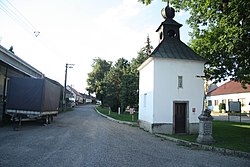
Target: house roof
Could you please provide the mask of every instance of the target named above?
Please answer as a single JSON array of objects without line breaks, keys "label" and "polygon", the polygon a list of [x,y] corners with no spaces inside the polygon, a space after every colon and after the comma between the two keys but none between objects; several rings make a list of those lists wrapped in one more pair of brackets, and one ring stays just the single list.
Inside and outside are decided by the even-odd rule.
[{"label": "house roof", "polygon": [[177,38],[175,39],[170,39],[172,40],[166,39],[164,39],[155,49],[152,53],[151,56],[152,57],[168,58],[179,59],[194,60],[206,62],[207,60],[204,58],[195,53],[192,49],[187,46],[187,45]]},{"label": "house roof", "polygon": [[12,52],[11,52],[2,46],[0,44],[0,61],[1,61],[14,69],[15,69],[31,77],[38,78],[43,78],[44,76],[44,74],[32,66],[16,55]]},{"label": "house roof", "polygon": [[72,91],[78,96],[82,97],[82,96],[77,90],[72,87],[68,85],[67,87],[71,89],[71,91]]},{"label": "house roof", "polygon": [[217,88],[209,93],[208,92],[208,96],[223,95],[228,94],[245,93],[250,92],[250,85],[248,84],[246,85],[247,89],[242,88],[242,84],[240,82],[230,81],[226,83]]}]

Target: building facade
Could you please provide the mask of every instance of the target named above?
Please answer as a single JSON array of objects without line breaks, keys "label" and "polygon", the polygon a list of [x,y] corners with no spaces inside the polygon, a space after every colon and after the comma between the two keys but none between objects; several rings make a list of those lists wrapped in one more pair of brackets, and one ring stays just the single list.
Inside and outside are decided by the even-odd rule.
[{"label": "building facade", "polygon": [[79,104],[83,104],[84,103],[84,99],[80,92],[79,92],[72,87],[68,85],[66,88],[68,90],[73,94],[73,98],[74,98],[76,103]]},{"label": "building facade", "polygon": [[[232,101],[236,102],[237,101],[241,102],[241,109],[242,113],[250,113],[250,84],[246,85],[246,89],[243,88],[240,82],[230,81],[224,84],[212,91],[208,93],[207,98],[206,97],[208,107],[211,111],[218,112],[224,112],[229,111],[229,102]],[[220,109],[220,104],[225,104],[225,109]]]},{"label": "building facade", "polygon": [[198,132],[199,121],[197,117],[201,114],[203,103],[204,88],[202,79],[195,77],[204,75],[204,64],[206,60],[199,56],[180,40],[179,29],[182,25],[173,20],[174,16],[174,9],[168,6],[161,12],[165,20],[157,30],[159,34],[160,43],[159,44],[152,53],[150,57],[138,68],[139,72],[139,121],[140,127],[153,133],[162,133],[169,134],[184,133],[193,134]]}]

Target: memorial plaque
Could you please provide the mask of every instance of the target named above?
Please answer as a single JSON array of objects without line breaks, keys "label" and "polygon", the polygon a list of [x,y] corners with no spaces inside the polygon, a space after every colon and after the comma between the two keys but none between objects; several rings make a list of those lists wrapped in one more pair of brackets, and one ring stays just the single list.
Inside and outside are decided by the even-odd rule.
[{"label": "memorial plaque", "polygon": [[212,123],[210,122],[204,122],[204,134],[207,135],[211,134],[212,130]]}]

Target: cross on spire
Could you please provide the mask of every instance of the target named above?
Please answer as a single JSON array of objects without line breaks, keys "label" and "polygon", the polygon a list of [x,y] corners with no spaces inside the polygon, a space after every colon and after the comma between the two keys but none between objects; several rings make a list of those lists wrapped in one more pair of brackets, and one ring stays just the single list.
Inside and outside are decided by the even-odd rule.
[{"label": "cross on spire", "polygon": [[169,5],[169,1],[171,0],[166,0],[167,4],[168,7]]}]

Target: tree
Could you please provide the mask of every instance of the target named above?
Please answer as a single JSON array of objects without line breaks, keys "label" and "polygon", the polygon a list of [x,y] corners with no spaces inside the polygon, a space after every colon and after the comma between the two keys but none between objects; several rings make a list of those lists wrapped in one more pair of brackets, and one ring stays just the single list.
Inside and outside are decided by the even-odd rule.
[{"label": "tree", "polygon": [[[175,9],[189,11],[190,15],[191,15],[187,22],[193,30],[190,34],[192,39],[189,45],[200,55],[208,60],[205,71],[211,78],[209,79],[219,82],[228,78],[242,83],[243,84],[250,84],[250,38],[249,34],[250,30],[250,1],[246,0],[211,0],[207,1],[201,0],[190,1],[182,0],[171,1]],[[150,4],[152,0],[139,0],[141,3]]]},{"label": "tree", "polygon": [[[124,93],[125,93],[127,88],[123,82],[127,82],[126,81],[124,76],[127,74],[127,70],[129,67],[129,63],[126,59],[122,58],[119,58],[116,63],[112,66],[110,70],[105,77],[104,81],[105,83],[107,95],[105,101],[106,99],[107,104],[110,106],[112,111],[116,112],[118,111],[118,107],[125,107],[122,105],[125,105],[124,99],[125,97]],[[122,97],[123,99],[120,98]],[[124,90],[125,88],[125,92]]]},{"label": "tree", "polygon": [[91,72],[89,74],[88,72],[88,77],[87,81],[88,87],[85,89],[90,93],[95,93],[97,99],[101,100],[101,101],[104,106],[104,99],[106,96],[104,79],[106,75],[110,70],[112,63],[105,60],[103,60],[99,58],[95,59],[94,58],[94,63],[92,64],[92,68],[93,68]]},{"label": "tree", "polygon": [[138,56],[137,57],[132,59],[130,67],[130,80],[134,81],[130,84],[130,101],[129,106],[132,106],[136,108],[138,107],[139,99],[139,71],[137,70],[140,65],[150,57],[151,51],[153,49],[153,45],[152,47],[149,36],[147,36],[146,46],[145,46],[138,52]]},{"label": "tree", "polygon": [[130,89],[129,87],[130,99],[129,106],[136,108],[138,107],[139,99],[139,71],[137,70],[140,65],[148,58],[149,58],[149,55],[145,52],[143,48],[138,52],[138,56],[137,57],[132,59],[131,61],[130,68],[129,80],[131,80]]},{"label": "tree", "polygon": [[128,106],[133,107],[137,107],[138,103],[138,99],[137,94],[138,90],[137,87],[137,81],[135,75],[132,75],[134,74],[130,72],[132,71],[127,71],[122,77],[121,87],[120,98],[121,106],[123,110]]},{"label": "tree", "polygon": [[[139,0],[137,1],[147,5],[152,4],[150,3],[154,0]],[[164,1],[166,0],[161,0]]]},{"label": "tree", "polygon": [[146,46],[141,49],[146,55],[147,53],[147,56],[150,56],[152,52],[153,46],[152,47],[151,42],[149,36],[148,34],[147,39],[145,43],[146,43]]},{"label": "tree", "polygon": [[139,83],[139,73],[137,69],[150,55],[152,47],[150,40],[148,35],[147,38],[146,45],[138,52],[137,58],[132,59],[131,63],[127,60],[123,58],[119,58],[113,66],[111,62],[108,62],[99,58],[95,59],[92,65],[92,71],[88,75],[88,80],[87,78],[88,87],[85,89],[92,93],[96,93],[97,99],[101,100],[103,105],[106,104],[111,107],[111,111],[117,112],[119,106],[123,112],[127,106],[134,107],[138,107],[139,95],[138,97]]},{"label": "tree", "polygon": [[132,72],[138,74],[139,74],[137,70],[137,69],[145,60],[149,58],[153,49],[153,45],[152,47],[150,39],[149,35],[148,35],[145,43],[147,44],[142,48],[141,49],[138,53],[138,56],[137,57],[132,59],[131,64]]}]

